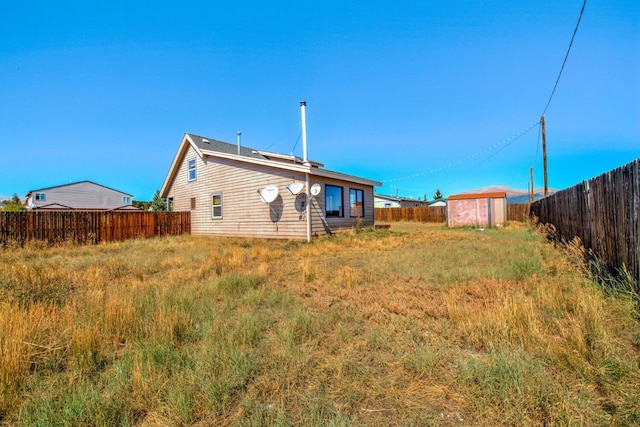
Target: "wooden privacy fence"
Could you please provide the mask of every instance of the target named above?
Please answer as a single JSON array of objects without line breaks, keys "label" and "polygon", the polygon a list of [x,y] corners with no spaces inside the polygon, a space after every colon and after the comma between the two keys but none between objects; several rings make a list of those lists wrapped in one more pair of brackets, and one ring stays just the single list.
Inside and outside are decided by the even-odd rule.
[{"label": "wooden privacy fence", "polygon": [[[407,207],[405,208],[375,208],[375,220],[382,222],[397,222],[401,221],[420,222],[427,222],[442,223],[446,222],[446,207]],[[529,217],[529,204],[507,204],[507,220],[518,221],[526,221]]]},{"label": "wooden privacy fence", "polygon": [[397,222],[401,221],[424,222],[446,222],[446,207],[437,206],[439,207],[408,207],[386,208],[375,208],[375,220],[383,222]]},{"label": "wooden privacy fence", "polygon": [[520,204],[511,204],[507,203],[507,221],[517,221],[524,222],[530,218],[530,204],[526,203]]},{"label": "wooden privacy fence", "polygon": [[636,286],[640,287],[640,219],[640,158],[626,165],[535,202],[530,209],[541,223],[552,224],[561,238],[568,239],[579,237],[586,248],[590,249],[611,267],[620,268],[624,265],[635,280]]},{"label": "wooden privacy fence", "polygon": [[67,241],[72,241],[78,243],[93,243],[117,240],[123,240],[141,237],[190,234],[190,212],[123,212],[101,211],[38,211],[34,212],[0,212],[0,245],[5,245],[9,242],[15,241],[22,244],[27,241],[38,240],[53,243]]}]

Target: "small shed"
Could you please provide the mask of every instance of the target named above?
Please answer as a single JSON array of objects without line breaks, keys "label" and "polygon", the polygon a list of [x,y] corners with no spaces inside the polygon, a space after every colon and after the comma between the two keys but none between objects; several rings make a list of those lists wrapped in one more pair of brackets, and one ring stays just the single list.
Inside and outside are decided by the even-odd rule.
[{"label": "small shed", "polygon": [[465,193],[451,196],[447,198],[446,221],[448,227],[460,227],[464,226],[481,227],[491,227],[502,226],[506,223],[507,215],[507,205],[506,192],[493,192],[491,193]]}]

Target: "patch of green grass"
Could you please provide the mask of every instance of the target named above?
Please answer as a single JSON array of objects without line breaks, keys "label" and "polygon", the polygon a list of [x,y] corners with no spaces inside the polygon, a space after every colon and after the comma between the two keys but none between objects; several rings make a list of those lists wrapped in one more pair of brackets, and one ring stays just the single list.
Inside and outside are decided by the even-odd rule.
[{"label": "patch of green grass", "polygon": [[460,379],[473,393],[474,410],[487,420],[507,420],[514,425],[526,425],[539,422],[546,424],[555,424],[570,421],[569,415],[561,410],[566,406],[566,393],[549,375],[545,368],[529,360],[523,351],[492,351],[487,355],[475,356],[462,361],[459,370]]},{"label": "patch of green grass", "polygon": [[442,357],[436,349],[430,348],[423,345],[418,345],[406,358],[404,364],[405,368],[411,373],[417,375],[429,375],[433,374],[435,365],[439,363]]},{"label": "patch of green grass", "polygon": [[217,285],[218,289],[225,293],[233,295],[238,295],[243,294],[250,290],[257,288],[262,283],[262,279],[260,277],[252,276],[231,275],[229,276],[224,276],[217,281]]}]

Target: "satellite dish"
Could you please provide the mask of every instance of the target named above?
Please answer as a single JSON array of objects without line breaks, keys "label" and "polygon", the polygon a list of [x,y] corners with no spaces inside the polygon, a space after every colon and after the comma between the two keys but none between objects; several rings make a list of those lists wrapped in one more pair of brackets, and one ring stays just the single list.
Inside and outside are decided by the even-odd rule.
[{"label": "satellite dish", "polygon": [[287,188],[291,194],[296,195],[301,191],[304,185],[302,182],[295,182],[288,185]]},{"label": "satellite dish", "polygon": [[317,183],[316,183],[312,185],[310,189],[310,192],[312,196],[317,196],[321,191],[321,186]]},{"label": "satellite dish", "polygon": [[266,203],[270,203],[274,201],[278,196],[278,190],[277,186],[273,185],[269,185],[262,190],[261,189],[260,194],[262,198]]}]

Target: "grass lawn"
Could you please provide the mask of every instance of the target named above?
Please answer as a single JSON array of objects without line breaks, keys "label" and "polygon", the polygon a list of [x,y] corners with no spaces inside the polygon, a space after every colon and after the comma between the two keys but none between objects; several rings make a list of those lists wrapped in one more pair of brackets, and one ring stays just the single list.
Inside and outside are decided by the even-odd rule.
[{"label": "grass lawn", "polygon": [[517,223],[505,229],[447,229],[440,225],[398,223],[389,230],[367,230],[306,242],[186,236],[84,246],[64,245],[50,248],[38,245],[0,250],[0,425],[268,426],[329,425],[339,426],[510,425],[638,425],[640,421],[640,329],[630,292],[604,292],[585,270],[580,246],[556,247],[535,230]]}]

